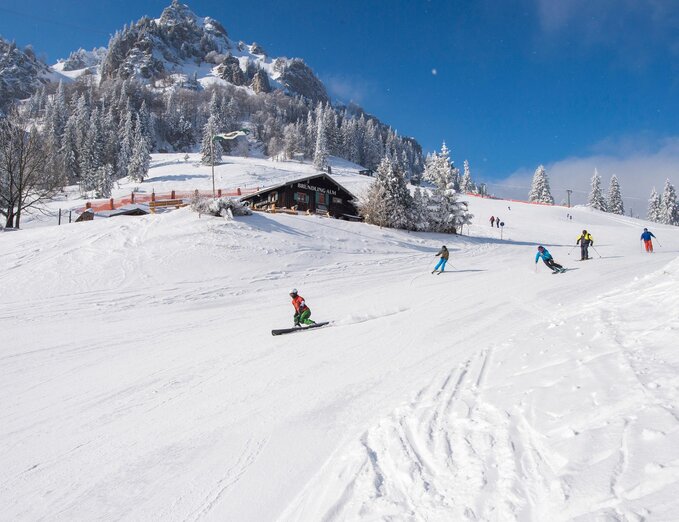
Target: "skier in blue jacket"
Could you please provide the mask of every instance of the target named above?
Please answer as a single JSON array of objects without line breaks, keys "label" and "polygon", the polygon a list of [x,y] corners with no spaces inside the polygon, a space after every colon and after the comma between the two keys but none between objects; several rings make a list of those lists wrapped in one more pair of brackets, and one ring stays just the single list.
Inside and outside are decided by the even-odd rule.
[{"label": "skier in blue jacket", "polygon": [[653,246],[651,238],[655,238],[654,234],[651,232],[646,228],[644,228],[644,230],[642,234],[640,239],[643,240],[645,248],[647,253],[653,253]]},{"label": "skier in blue jacket", "polygon": [[565,270],[562,265],[556,263],[551,255],[547,249],[542,246],[538,246],[538,250],[535,257],[535,263],[537,264],[539,259],[542,258],[544,262],[554,273],[565,272]]}]

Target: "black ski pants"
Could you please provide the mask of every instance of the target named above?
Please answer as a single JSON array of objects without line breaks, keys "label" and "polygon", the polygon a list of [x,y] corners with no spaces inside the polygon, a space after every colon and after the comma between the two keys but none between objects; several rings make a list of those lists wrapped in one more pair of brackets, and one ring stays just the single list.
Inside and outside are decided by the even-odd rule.
[{"label": "black ski pants", "polygon": [[544,263],[551,269],[554,270],[563,268],[561,264],[556,263],[553,259],[549,258],[551,259],[544,259]]}]

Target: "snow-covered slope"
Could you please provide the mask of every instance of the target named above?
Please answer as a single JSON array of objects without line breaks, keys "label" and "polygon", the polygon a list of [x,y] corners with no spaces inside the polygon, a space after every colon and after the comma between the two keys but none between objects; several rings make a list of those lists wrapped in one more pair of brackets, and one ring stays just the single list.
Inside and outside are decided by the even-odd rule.
[{"label": "snow-covered slope", "polygon": [[[640,221],[591,211],[472,199],[469,206],[477,218],[467,237],[415,234],[315,217],[259,214],[232,222],[198,216],[187,209],[152,216],[104,220],[0,234],[0,331],[0,518],[10,520],[430,520],[671,520],[679,510],[677,332],[679,328],[679,232],[673,227],[652,226],[662,245],[653,256],[639,251]],[[307,299],[316,320],[334,320],[330,328],[273,338],[269,330],[292,323],[288,291],[294,286]],[[569,251],[583,226],[592,232],[600,257],[581,263]],[[533,259],[536,243],[543,243],[571,271],[553,276]],[[434,253],[444,242],[452,252],[448,273],[432,276]],[[491,214],[505,221],[504,239],[486,223]]]}]

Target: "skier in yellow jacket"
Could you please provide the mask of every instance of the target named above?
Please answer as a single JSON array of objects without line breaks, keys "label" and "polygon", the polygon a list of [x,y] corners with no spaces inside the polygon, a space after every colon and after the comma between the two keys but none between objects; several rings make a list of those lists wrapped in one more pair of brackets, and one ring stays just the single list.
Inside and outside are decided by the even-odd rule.
[{"label": "skier in yellow jacket", "polygon": [[593,244],[593,239],[591,235],[586,231],[588,230],[583,230],[581,235],[577,238],[576,245],[580,243],[581,253],[581,260],[585,260],[589,259],[588,252],[588,247]]}]

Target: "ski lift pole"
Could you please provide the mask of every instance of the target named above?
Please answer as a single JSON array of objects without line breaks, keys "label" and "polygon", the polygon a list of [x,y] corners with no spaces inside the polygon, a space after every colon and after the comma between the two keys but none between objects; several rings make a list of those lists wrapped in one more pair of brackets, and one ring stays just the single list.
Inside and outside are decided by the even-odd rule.
[{"label": "ski lift pole", "polygon": [[213,199],[215,199],[216,195],[215,186],[214,165],[214,136],[210,141],[211,164],[212,181],[213,195]]}]

